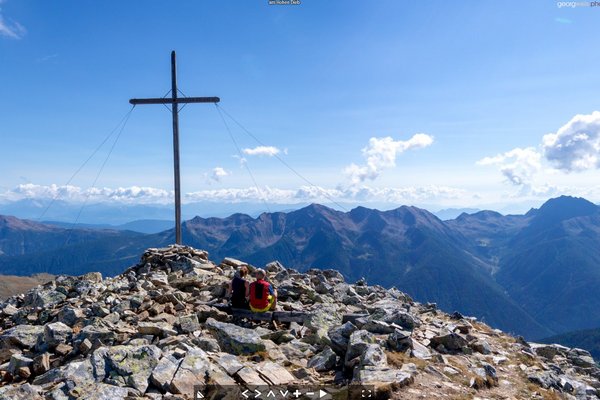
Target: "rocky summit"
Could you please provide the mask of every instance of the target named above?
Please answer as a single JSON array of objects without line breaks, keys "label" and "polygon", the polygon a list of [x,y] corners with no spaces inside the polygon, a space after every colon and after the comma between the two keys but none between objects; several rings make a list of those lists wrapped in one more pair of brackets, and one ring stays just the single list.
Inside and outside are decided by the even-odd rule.
[{"label": "rocky summit", "polygon": [[357,384],[374,386],[377,399],[596,399],[600,397],[600,369],[587,351],[555,345],[529,343],[457,313],[450,315],[438,310],[435,304],[419,304],[399,290],[367,285],[364,279],[350,285],[338,271],[311,269],[303,274],[274,262],[265,266],[269,279],[279,291],[278,312],[255,317],[227,309],[224,303],[226,285],[243,262],[227,258],[217,265],[209,260],[207,252],[183,246],[146,250],[139,263],[120,275],[105,279],[97,272],[77,277],[64,276],[0,303],[0,399],[194,399],[195,388],[211,385],[225,387],[324,385],[331,387]]}]

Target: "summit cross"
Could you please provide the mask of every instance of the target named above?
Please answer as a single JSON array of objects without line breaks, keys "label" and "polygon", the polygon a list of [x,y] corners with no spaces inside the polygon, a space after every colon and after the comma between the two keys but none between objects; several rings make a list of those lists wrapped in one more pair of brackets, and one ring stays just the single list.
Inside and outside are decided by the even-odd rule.
[{"label": "summit cross", "polygon": [[216,103],[220,102],[220,97],[178,97],[176,70],[176,54],[174,50],[171,53],[171,97],[157,98],[151,98],[139,99],[135,98],[128,100],[131,105],[146,104],[170,104],[172,113],[173,139],[174,169],[175,216],[176,244],[182,244],[181,219],[181,200],[180,177],[179,144],[179,119],[178,121],[179,104],[192,103]]}]

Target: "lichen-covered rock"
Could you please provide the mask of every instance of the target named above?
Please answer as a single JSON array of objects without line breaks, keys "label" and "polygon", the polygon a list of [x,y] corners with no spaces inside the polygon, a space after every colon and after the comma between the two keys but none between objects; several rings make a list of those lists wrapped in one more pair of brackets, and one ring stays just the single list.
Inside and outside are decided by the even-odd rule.
[{"label": "lichen-covered rock", "polygon": [[19,325],[7,330],[0,334],[0,347],[19,346],[23,348],[33,348],[43,336],[44,332],[44,327],[35,325]]},{"label": "lichen-covered rock", "polygon": [[351,368],[359,362],[358,358],[362,356],[367,350],[368,346],[375,343],[375,337],[369,332],[363,330],[359,330],[352,333],[349,339],[348,345],[345,358],[345,364],[347,368]]},{"label": "lichen-covered rock", "polygon": [[103,351],[103,348],[97,350],[98,353],[104,355],[106,372],[108,371],[107,378],[110,377],[113,382],[118,383],[122,386],[127,386],[138,390],[143,394],[149,386],[149,379],[161,356],[161,350],[155,346],[141,346],[137,347],[129,346],[115,346]]},{"label": "lichen-covered rock", "polygon": [[222,350],[236,355],[247,354],[251,354],[265,350],[265,345],[259,335],[253,330],[245,328],[232,324],[217,321],[211,318],[209,318],[206,323],[206,327],[214,333]]},{"label": "lichen-covered rock", "polygon": [[66,295],[58,291],[54,290],[43,290],[35,293],[31,305],[34,307],[38,307],[43,309],[51,307],[57,304],[62,302],[66,299]]},{"label": "lichen-covered rock", "polygon": [[192,314],[188,315],[179,317],[178,323],[182,332],[189,333],[200,330],[201,328],[198,318],[196,314]]},{"label": "lichen-covered rock", "polygon": [[168,357],[162,357],[152,372],[151,377],[151,382],[158,388],[165,392],[169,389],[172,380],[179,367],[181,360],[178,360],[173,357],[166,356]]},{"label": "lichen-covered rock", "polygon": [[367,345],[364,351],[360,356],[360,368],[363,368],[367,366],[380,367],[380,368],[387,367],[387,357],[381,346],[377,344],[367,344]]},{"label": "lichen-covered rock", "polygon": [[92,325],[88,325],[83,328],[78,335],[78,340],[82,341],[86,339],[93,343],[97,340],[104,344],[109,344],[113,343],[116,338],[116,333],[109,329],[104,327]]}]

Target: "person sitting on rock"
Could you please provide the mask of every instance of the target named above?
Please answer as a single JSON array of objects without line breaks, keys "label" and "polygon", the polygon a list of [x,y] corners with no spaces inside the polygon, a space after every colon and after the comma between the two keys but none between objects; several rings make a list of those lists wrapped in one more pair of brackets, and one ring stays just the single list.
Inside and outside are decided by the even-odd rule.
[{"label": "person sitting on rock", "polygon": [[276,305],[277,293],[271,284],[265,280],[266,272],[262,269],[257,269],[255,272],[256,281],[250,284],[249,295],[249,299],[250,309],[254,312],[265,312],[275,310]]},{"label": "person sitting on rock", "polygon": [[248,302],[249,292],[249,282],[244,278],[248,275],[248,270],[247,266],[241,266],[239,270],[235,273],[234,278],[230,281],[227,293],[228,298],[229,297],[232,308],[245,309],[249,308]]}]

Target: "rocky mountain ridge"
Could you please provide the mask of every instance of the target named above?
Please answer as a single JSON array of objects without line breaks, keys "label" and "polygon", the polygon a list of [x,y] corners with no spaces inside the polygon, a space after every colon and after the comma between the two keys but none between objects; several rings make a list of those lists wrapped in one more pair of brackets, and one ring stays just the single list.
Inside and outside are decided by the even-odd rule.
[{"label": "rocky mountain ridge", "polygon": [[99,273],[89,273],[79,277],[59,276],[54,281],[0,303],[0,399],[193,399],[195,387],[236,385],[242,388],[269,385],[292,387],[300,385],[328,385],[332,387],[354,384],[375,385],[377,398],[418,399],[429,398],[548,399],[597,399],[600,394],[600,370],[586,351],[555,345],[532,344],[495,330],[473,318],[456,313],[449,315],[438,310],[435,304],[420,304],[398,290],[368,285],[363,279],[349,285],[338,271],[312,269],[303,274],[274,262],[266,265],[269,277],[279,292],[278,306],[281,311],[305,315],[302,322],[280,323],[277,328],[267,322],[258,323],[230,315],[222,305],[225,286],[242,262],[226,258],[218,265],[209,261],[207,252],[183,246],[147,250],[138,264],[116,277],[103,279]]}]

